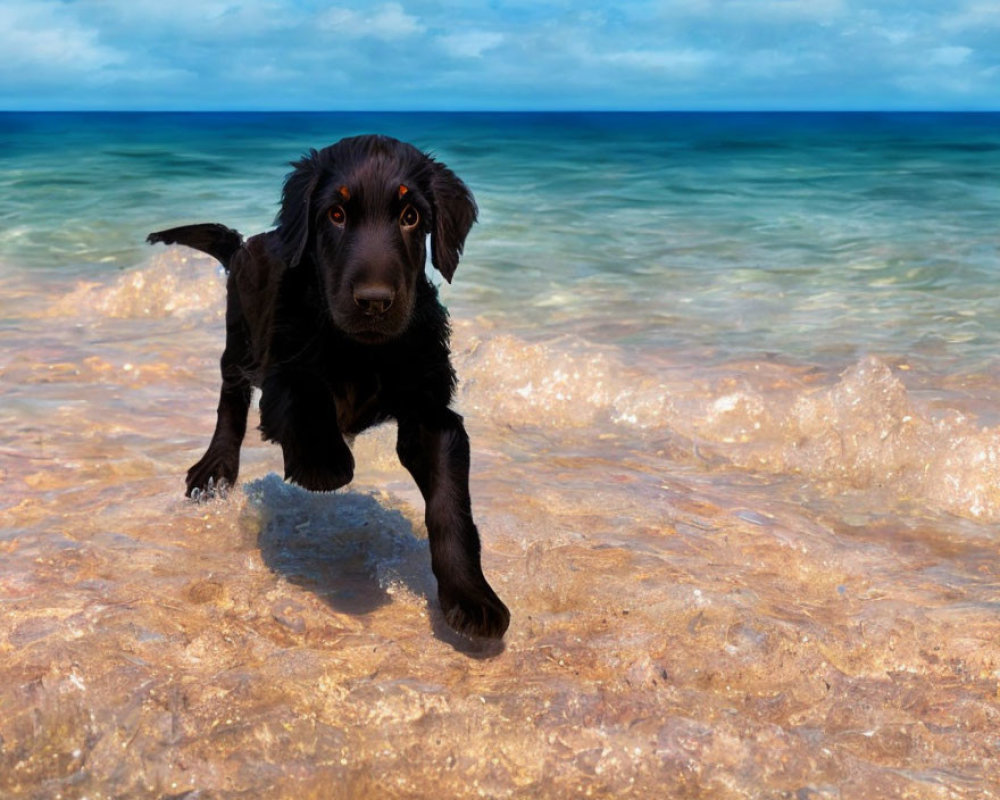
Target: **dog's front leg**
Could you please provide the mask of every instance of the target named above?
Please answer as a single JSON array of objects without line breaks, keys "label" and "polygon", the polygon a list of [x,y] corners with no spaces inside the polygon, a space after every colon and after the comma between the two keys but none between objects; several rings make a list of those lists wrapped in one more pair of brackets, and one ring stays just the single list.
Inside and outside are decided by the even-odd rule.
[{"label": "dog's front leg", "polygon": [[210,445],[201,459],[188,470],[186,481],[186,495],[193,498],[211,496],[213,491],[223,493],[236,483],[239,470],[240,447],[244,436],[251,396],[250,383],[224,383],[220,395],[217,413],[217,423]]},{"label": "dog's front leg", "polygon": [[245,434],[252,389],[249,375],[252,365],[249,339],[237,290],[231,274],[228,285],[226,323],[226,345],[221,361],[222,384],[217,411],[217,423],[210,445],[201,459],[188,470],[186,481],[187,487],[186,494],[190,497],[210,496],[215,492],[222,492],[235,484],[239,471],[240,449]]},{"label": "dog's front leg", "polygon": [[448,624],[457,631],[467,634],[495,638],[501,638],[509,625],[509,611],[487,582],[481,568],[479,535],[473,520],[468,482],[470,462],[469,440],[460,416],[446,409],[433,420],[399,420],[397,452],[401,462],[413,476],[425,500],[425,518],[431,551],[432,569],[437,579],[439,600]]},{"label": "dog's front leg", "polygon": [[349,483],[353,479],[354,460],[338,426],[336,407],[331,390],[325,383],[309,373],[292,369],[280,369],[271,372],[263,381],[260,405],[261,415],[260,428],[265,439],[279,443],[283,451],[286,478],[311,491],[332,491]]}]

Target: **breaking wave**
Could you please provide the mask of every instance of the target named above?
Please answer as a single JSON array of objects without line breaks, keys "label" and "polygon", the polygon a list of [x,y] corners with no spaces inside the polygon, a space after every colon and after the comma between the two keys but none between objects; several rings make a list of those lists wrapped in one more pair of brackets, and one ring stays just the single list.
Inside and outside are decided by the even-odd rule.
[{"label": "breaking wave", "polygon": [[170,249],[152,258],[146,267],[124,271],[111,283],[99,281],[79,281],[76,286],[49,306],[47,314],[51,316],[97,316],[114,319],[159,318],[174,316],[190,316],[205,312],[215,312],[215,316],[224,316],[225,278],[220,264],[209,257],[185,253],[179,249]]},{"label": "breaking wave", "polygon": [[[530,428],[597,449],[613,446],[659,450],[658,443],[670,441],[669,458],[752,471],[760,475],[797,475],[831,491],[877,490],[916,507],[986,521],[1000,520],[1000,428],[980,424],[974,414],[949,406],[944,390],[936,392],[933,383],[944,386],[949,376],[930,378],[929,393],[939,399],[920,402],[886,360],[869,355],[839,372],[765,361],[710,367],[694,363],[682,349],[667,353],[632,352],[569,335],[537,341],[537,331],[498,324],[513,333],[498,333],[480,321],[455,320],[454,357],[462,383],[460,406],[475,413],[477,421],[498,430]],[[81,283],[49,306],[48,316],[161,321],[180,317],[194,324],[189,346],[205,353],[221,352],[223,342],[217,325],[199,323],[219,320],[224,314],[224,277],[213,260],[168,249],[143,268],[123,273],[112,281]]]},{"label": "breaking wave", "polygon": [[771,475],[800,475],[833,490],[887,490],[898,500],[980,520],[1000,520],[1000,428],[980,426],[974,417],[954,409],[931,411],[921,405],[885,361],[869,355],[833,377],[817,379],[811,371],[771,364],[742,364],[727,374],[724,368],[712,374],[697,366],[679,366],[658,375],[630,365],[616,351],[571,338],[533,344],[505,334],[490,338],[477,338],[460,356],[459,371],[464,381],[463,402],[498,425],[586,429],[597,434],[616,432],[634,435],[648,442],[669,438],[688,445],[670,448],[672,458],[686,449],[695,457]]}]

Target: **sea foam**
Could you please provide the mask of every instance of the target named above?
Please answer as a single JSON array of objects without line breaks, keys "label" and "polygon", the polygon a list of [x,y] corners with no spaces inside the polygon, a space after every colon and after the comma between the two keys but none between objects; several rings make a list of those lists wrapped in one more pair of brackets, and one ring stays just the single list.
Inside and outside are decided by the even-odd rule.
[{"label": "sea foam", "polygon": [[620,433],[650,444],[669,437],[672,458],[687,451],[692,459],[773,475],[799,475],[831,491],[862,490],[886,491],[898,501],[982,520],[1000,520],[1000,428],[979,425],[973,416],[948,408],[931,410],[920,402],[885,361],[870,355],[823,380],[796,367],[762,363],[707,369],[688,363],[657,374],[629,364],[622,352],[568,337],[532,343],[507,335],[473,337],[459,358],[459,371],[464,381],[463,402],[496,425],[578,430],[577,436],[596,440],[603,433]]},{"label": "sea foam", "polygon": [[[545,338],[501,332],[486,321],[455,320],[454,356],[462,384],[459,404],[491,429],[528,428],[591,448],[594,455],[605,455],[611,438],[619,437],[621,446],[663,450],[663,441],[671,442],[661,468],[668,474],[672,458],[715,468],[722,466],[770,476],[800,476],[828,492],[860,491],[879,492],[918,511],[944,512],[985,521],[1000,520],[1000,428],[981,425],[974,416],[944,403],[920,401],[886,359],[868,355],[836,372],[765,360],[708,367],[689,358],[682,349],[650,356],[572,335]],[[224,313],[224,276],[209,259],[172,250],[154,257],[146,266],[108,281],[81,283],[49,306],[48,316],[108,319],[187,320],[191,348],[199,352],[221,351],[223,343],[216,323]]]},{"label": "sea foam", "polygon": [[155,318],[192,315],[201,312],[214,312],[218,317],[224,314],[225,276],[219,263],[207,256],[192,255],[173,248],[151,258],[144,267],[123,272],[113,281],[78,281],[76,286],[49,306],[47,313],[52,316],[92,316],[116,319]]}]

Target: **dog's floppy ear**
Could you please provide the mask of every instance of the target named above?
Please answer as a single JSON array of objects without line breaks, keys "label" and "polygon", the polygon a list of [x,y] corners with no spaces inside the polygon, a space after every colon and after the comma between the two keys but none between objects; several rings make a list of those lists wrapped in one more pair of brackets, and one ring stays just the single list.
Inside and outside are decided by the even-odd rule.
[{"label": "dog's floppy ear", "polygon": [[471,192],[454,173],[442,164],[434,162],[431,180],[431,190],[434,207],[434,224],[431,236],[431,247],[432,263],[450,284],[457,267],[467,234],[477,218],[477,207]]},{"label": "dog's floppy ear", "polygon": [[312,222],[312,201],[321,173],[317,150],[311,149],[309,154],[296,162],[291,162],[294,169],[286,178],[282,193],[281,207],[275,221],[278,227],[277,232],[281,247],[281,254],[286,265],[290,268],[297,266],[301,260],[309,239]]}]

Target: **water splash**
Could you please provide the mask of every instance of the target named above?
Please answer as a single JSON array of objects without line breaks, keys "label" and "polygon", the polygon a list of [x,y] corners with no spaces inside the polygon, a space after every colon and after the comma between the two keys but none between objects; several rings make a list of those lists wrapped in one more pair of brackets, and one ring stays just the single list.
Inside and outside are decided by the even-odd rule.
[{"label": "water splash", "polygon": [[207,312],[224,316],[225,279],[222,267],[213,259],[174,248],[150,259],[148,266],[123,272],[110,285],[105,281],[79,281],[76,286],[49,306],[45,315],[56,317],[92,317],[106,319],[154,319],[171,316],[203,315]]},{"label": "water splash", "polygon": [[1000,428],[980,426],[973,417],[950,408],[929,410],[921,406],[887,363],[872,355],[822,382],[797,368],[766,363],[734,365],[732,371],[676,366],[660,374],[629,365],[623,353],[570,337],[533,344],[508,335],[474,336],[461,356],[460,373],[464,378],[463,401],[497,423],[520,427],[590,428],[607,431],[622,429],[646,441],[673,438],[673,452],[687,450],[693,457],[774,475],[800,475],[831,490],[886,490],[898,500],[922,502],[927,508],[990,521],[1000,519]]}]

